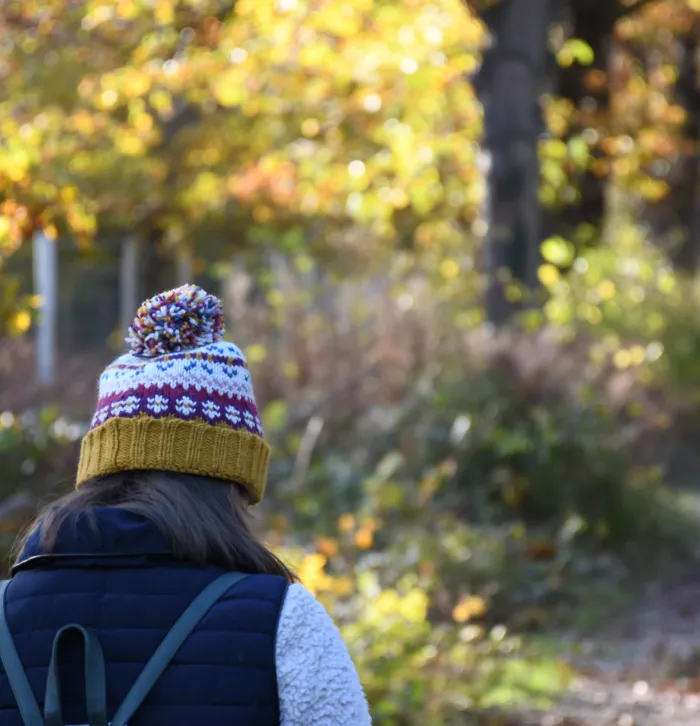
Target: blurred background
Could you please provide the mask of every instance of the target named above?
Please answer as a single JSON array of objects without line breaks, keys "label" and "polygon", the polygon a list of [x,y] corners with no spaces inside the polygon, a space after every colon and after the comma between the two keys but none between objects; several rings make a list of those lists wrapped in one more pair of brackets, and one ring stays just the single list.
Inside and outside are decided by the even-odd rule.
[{"label": "blurred background", "polygon": [[229,334],[249,356],[268,438],[275,450],[267,499],[257,517],[269,543],[291,561],[336,618],[355,658],[378,726],[654,726],[697,723],[700,716],[700,454],[700,281],[700,0],[1,0],[0,7],[0,548],[5,550],[39,504],[72,486],[79,441],[91,419],[99,370],[124,348],[125,331],[141,299],[184,282],[195,282],[225,300]]}]

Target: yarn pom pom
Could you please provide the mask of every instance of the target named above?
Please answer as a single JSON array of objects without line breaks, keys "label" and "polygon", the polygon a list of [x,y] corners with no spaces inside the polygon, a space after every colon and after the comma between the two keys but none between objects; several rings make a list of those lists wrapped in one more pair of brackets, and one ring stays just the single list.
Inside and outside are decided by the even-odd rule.
[{"label": "yarn pom pom", "polygon": [[144,302],[139,309],[136,317],[129,329],[129,335],[126,340],[133,354],[142,357],[154,357],[196,348],[217,342],[223,337],[225,326],[220,300],[194,285],[186,285],[160,294]]}]

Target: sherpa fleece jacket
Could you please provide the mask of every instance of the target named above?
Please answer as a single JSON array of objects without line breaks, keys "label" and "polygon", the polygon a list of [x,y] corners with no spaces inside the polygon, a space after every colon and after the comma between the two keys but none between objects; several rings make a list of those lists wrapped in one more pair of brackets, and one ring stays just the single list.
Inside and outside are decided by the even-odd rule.
[{"label": "sherpa fleece jacket", "polygon": [[371,721],[366,700],[354,665],[337,628],[324,608],[306,588],[294,583],[288,589],[278,628],[276,650],[276,665],[280,703],[280,726],[369,726]]}]

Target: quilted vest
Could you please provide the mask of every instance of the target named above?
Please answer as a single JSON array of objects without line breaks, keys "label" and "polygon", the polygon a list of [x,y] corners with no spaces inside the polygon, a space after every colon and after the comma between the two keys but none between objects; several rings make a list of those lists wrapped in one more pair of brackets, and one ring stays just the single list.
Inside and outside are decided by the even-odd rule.
[{"label": "quilted vest", "polygon": [[[198,593],[225,571],[216,567],[196,567],[179,561],[153,524],[136,515],[112,508],[94,509],[95,528],[86,515],[75,515],[62,529],[53,553],[43,555],[37,532],[29,541],[6,592],[6,610],[9,627],[38,704],[42,708],[53,637],[62,626],[74,622],[97,634],[106,659],[108,714],[113,714],[162,639]],[[128,726],[238,726],[279,726],[279,708],[275,662],[275,642],[278,622],[287,587],[285,579],[275,576],[251,575],[222,597],[189,636]],[[86,724],[82,647],[76,641],[74,651],[68,642],[59,665],[65,723]],[[23,726],[4,670],[0,664],[0,726]]]}]

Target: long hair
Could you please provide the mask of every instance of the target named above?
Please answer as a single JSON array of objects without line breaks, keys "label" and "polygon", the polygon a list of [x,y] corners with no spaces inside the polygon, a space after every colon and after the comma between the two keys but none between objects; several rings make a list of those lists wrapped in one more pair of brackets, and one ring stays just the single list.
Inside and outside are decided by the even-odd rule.
[{"label": "long hair", "polygon": [[139,515],[153,523],[171,545],[174,555],[179,559],[199,566],[216,565],[227,569],[256,574],[276,574],[293,583],[297,579],[290,569],[261,543],[252,531],[247,492],[242,486],[213,478],[163,471],[133,471],[100,477],[90,481],[47,507],[19,539],[12,550],[15,563],[28,539],[40,527],[41,550],[48,554],[54,549],[60,530],[74,512],[84,512],[88,518],[95,507],[113,507]]}]

